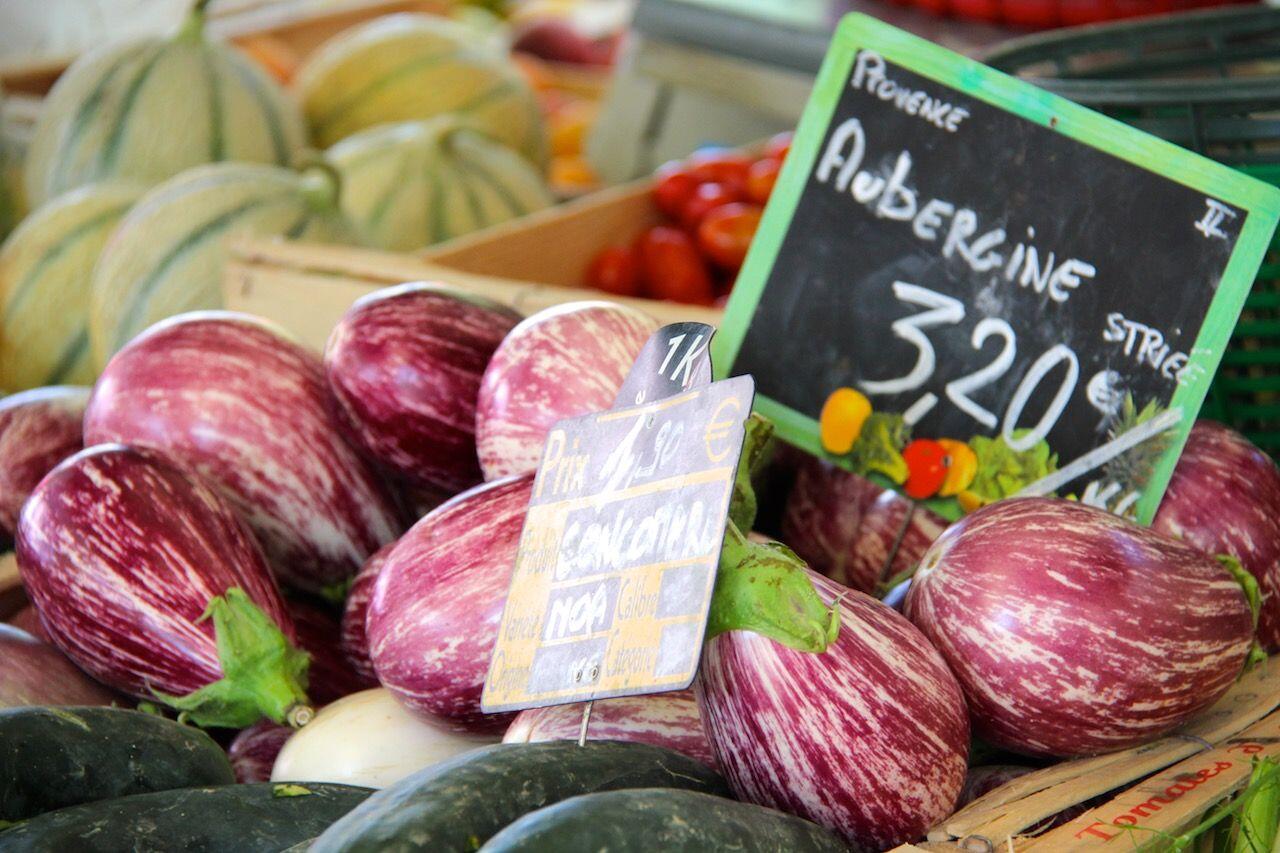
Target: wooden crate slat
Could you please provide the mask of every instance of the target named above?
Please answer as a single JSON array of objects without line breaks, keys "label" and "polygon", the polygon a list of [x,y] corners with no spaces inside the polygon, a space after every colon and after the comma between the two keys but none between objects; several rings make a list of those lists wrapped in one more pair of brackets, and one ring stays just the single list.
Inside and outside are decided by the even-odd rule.
[{"label": "wooden crate slat", "polygon": [[416,281],[438,281],[505,304],[526,315],[565,302],[606,299],[640,309],[662,322],[695,321],[718,325],[722,316],[720,309],[653,300],[616,297],[592,290],[501,278],[460,271],[412,256],[345,247],[277,241],[239,241],[230,246],[230,257],[224,272],[224,301],[228,308],[261,316],[284,327],[307,345],[321,350],[333,326],[355,299],[388,285]]},{"label": "wooden crate slat", "polygon": [[930,840],[941,841],[977,835],[996,841],[1014,836],[1064,809],[1146,777],[1205,750],[1197,739],[1216,745],[1241,733],[1280,706],[1280,656],[1263,663],[1244,675],[1224,697],[1181,729],[1179,734],[1124,751],[1062,763],[1015,779],[962,809],[929,833]]}]

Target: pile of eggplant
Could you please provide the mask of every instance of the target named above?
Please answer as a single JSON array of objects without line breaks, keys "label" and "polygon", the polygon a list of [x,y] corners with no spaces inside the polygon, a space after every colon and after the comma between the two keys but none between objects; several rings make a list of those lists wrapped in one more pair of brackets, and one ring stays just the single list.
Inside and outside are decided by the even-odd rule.
[{"label": "pile of eggplant", "polygon": [[[735,510],[724,544],[710,630],[692,689],[595,702],[586,743],[580,746],[581,705],[486,715],[479,705],[544,438],[554,421],[607,408],[656,322],[634,309],[606,302],[569,303],[522,318],[506,307],[429,283],[384,289],[352,305],[320,356],[264,320],[224,311],[181,315],[151,327],[114,356],[93,388],[46,388],[0,399],[0,532],[11,538],[29,606],[0,628],[0,850],[433,850],[882,850],[917,839],[979,790],[1059,759],[1127,748],[1165,735],[1220,698],[1258,652],[1280,649],[1280,474],[1267,456],[1226,427],[1197,424],[1154,525],[1149,529],[1075,502],[1042,498],[1001,500],[950,524],[861,478],[789,450],[745,454],[764,514]],[[916,570],[896,607],[878,598],[889,579]],[[755,610],[735,622],[743,594]]]}]

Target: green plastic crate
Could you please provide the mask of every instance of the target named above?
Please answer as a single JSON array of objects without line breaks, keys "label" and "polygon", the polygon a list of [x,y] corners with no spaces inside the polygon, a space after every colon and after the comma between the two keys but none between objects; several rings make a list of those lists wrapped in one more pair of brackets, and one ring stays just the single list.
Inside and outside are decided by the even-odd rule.
[{"label": "green plastic crate", "polygon": [[[1001,45],[986,57],[988,64],[1254,176],[1280,186],[1280,9],[1252,7],[1187,13],[1163,18],[1075,28],[1021,38]],[[1232,425],[1273,455],[1280,454],[1280,239],[1276,239],[1262,267],[1204,406],[1203,415]]]}]

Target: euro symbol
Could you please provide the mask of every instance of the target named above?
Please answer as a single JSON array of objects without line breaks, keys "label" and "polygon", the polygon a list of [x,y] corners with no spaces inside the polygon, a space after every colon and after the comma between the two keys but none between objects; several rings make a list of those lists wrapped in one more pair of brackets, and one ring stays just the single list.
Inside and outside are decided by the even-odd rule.
[{"label": "euro symbol", "polygon": [[708,457],[712,463],[723,461],[734,449],[734,445],[730,440],[730,436],[736,424],[742,422],[741,414],[742,405],[738,397],[730,397],[721,402],[712,415],[704,431],[704,438]]}]

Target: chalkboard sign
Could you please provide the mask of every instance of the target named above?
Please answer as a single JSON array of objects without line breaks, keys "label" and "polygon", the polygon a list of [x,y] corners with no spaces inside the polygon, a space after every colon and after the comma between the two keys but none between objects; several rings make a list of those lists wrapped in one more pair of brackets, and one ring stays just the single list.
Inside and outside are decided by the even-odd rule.
[{"label": "chalkboard sign", "polygon": [[[1161,497],[1277,223],[1279,190],[865,16],[849,15],[837,31],[714,344],[715,363],[724,375],[752,374],[758,389],[757,409],[777,422],[780,437],[855,470],[887,478],[948,516],[984,502],[1019,493],[1068,494],[1148,522]],[[819,427],[826,418],[844,418],[856,445],[824,448]],[[946,489],[936,465],[960,465]]]},{"label": "chalkboard sign", "polygon": [[707,347],[714,329],[698,322],[663,327],[645,345],[612,410],[556,423],[549,434],[535,481],[482,701],[486,713],[618,696],[688,688],[696,672],[747,419],[752,408],[753,386],[750,376],[712,383]]}]

